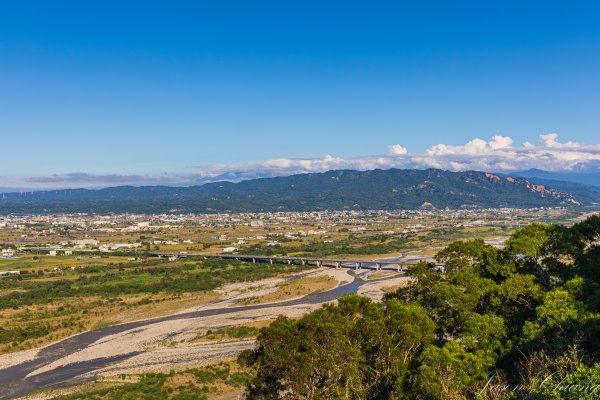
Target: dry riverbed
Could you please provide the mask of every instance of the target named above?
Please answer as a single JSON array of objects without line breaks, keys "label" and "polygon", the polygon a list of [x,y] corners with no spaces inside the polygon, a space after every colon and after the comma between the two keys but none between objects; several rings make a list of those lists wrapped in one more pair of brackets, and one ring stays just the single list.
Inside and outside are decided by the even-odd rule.
[{"label": "dry riverbed", "polygon": [[[253,282],[229,284],[217,290],[215,296],[220,301],[179,308],[176,314],[218,309],[230,309],[229,313],[193,318],[184,318],[152,323],[111,335],[105,336],[82,349],[32,371],[28,376],[34,377],[74,364],[103,358],[134,354],[121,360],[79,376],[84,379],[110,379],[125,374],[130,376],[150,372],[184,371],[188,369],[212,364],[228,357],[233,357],[243,350],[254,347],[254,337],[232,337],[215,333],[229,327],[249,326],[260,327],[281,315],[297,318],[321,306],[323,304],[297,304],[277,306],[274,302],[292,298],[302,297],[313,292],[328,290],[338,285],[351,282],[355,279],[348,269],[321,268],[313,271],[299,273],[284,277],[271,278]],[[359,293],[378,301],[390,286],[404,285],[409,281],[405,276],[385,271],[363,271],[365,282],[359,289]],[[0,356],[0,368],[17,364],[34,358],[38,350],[29,350]],[[239,304],[254,304],[255,299],[271,303],[269,307],[245,308]]]}]

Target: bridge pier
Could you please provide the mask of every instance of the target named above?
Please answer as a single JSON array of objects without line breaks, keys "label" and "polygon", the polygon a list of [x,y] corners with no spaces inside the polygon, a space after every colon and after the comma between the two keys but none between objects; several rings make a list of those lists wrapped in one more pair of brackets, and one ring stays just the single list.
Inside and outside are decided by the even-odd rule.
[{"label": "bridge pier", "polygon": [[[280,263],[287,263],[288,265],[297,264],[305,265],[314,263],[318,267],[329,266],[337,269],[346,266],[350,268],[354,267],[355,270],[361,270],[365,262],[371,269],[380,270],[384,267],[388,267],[393,270],[394,266],[398,272],[406,272],[407,268],[416,264],[411,262],[402,262],[375,260],[369,260],[359,261],[344,259],[316,258],[292,257],[279,257],[265,256],[246,254],[220,254],[198,253],[185,253],[163,252],[149,252],[148,256],[160,259],[169,258],[180,258],[197,257],[206,260],[210,258],[225,260],[233,260],[256,263],[266,263],[267,261],[271,264]],[[436,271],[445,272],[445,265],[441,263],[436,265]],[[34,250],[39,251],[36,247]]]}]

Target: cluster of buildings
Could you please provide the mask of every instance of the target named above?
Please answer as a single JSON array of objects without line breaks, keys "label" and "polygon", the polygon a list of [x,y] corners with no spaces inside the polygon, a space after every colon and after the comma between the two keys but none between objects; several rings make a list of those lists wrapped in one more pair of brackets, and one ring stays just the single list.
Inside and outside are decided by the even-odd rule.
[{"label": "cluster of buildings", "polygon": [[155,215],[137,214],[105,215],[76,214],[38,215],[14,215],[0,216],[0,257],[16,257],[19,249],[31,247],[43,248],[51,255],[70,255],[79,251],[125,251],[143,248],[177,248],[181,250],[205,248],[198,238],[190,239],[190,232],[199,232],[211,235],[202,240],[217,251],[234,252],[243,246],[259,243],[266,246],[276,246],[285,241],[302,241],[308,237],[316,237],[324,243],[332,243],[335,234],[364,235],[373,234],[402,235],[443,228],[494,226],[519,227],[536,220],[554,219],[566,217],[574,211],[563,208],[546,208],[524,209],[499,208],[495,209],[475,209],[445,210],[429,209],[386,211],[354,211],[282,212],[264,213]]}]

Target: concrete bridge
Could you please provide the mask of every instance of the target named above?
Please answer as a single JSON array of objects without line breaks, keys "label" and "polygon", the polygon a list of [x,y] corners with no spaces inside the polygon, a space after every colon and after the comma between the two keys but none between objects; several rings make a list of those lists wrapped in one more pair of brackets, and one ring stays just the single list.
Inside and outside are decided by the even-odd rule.
[{"label": "concrete bridge", "polygon": [[[359,270],[363,268],[376,270],[387,269],[395,270],[399,272],[404,271],[411,265],[417,265],[419,262],[383,261],[385,260],[359,260],[328,258],[302,257],[274,256],[265,256],[238,254],[227,254],[176,252],[150,252],[147,256],[162,258],[186,258],[191,257],[227,259],[232,259],[254,263],[258,262],[271,264],[276,263],[299,264],[303,265],[308,264],[313,264],[319,267],[326,266],[338,268],[352,268]],[[435,264],[436,269],[443,271],[445,264]]]}]

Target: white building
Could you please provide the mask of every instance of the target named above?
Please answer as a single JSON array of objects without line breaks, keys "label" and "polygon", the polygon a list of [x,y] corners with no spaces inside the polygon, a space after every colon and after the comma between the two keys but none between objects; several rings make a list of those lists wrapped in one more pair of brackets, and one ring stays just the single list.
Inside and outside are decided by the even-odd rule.
[{"label": "white building", "polygon": [[1,255],[5,257],[11,257],[15,255],[15,250],[13,249],[2,249],[1,251]]},{"label": "white building", "polygon": [[91,247],[95,247],[99,245],[99,241],[94,239],[83,239],[81,240],[77,240],[73,241],[73,242],[75,246],[80,248]]}]

